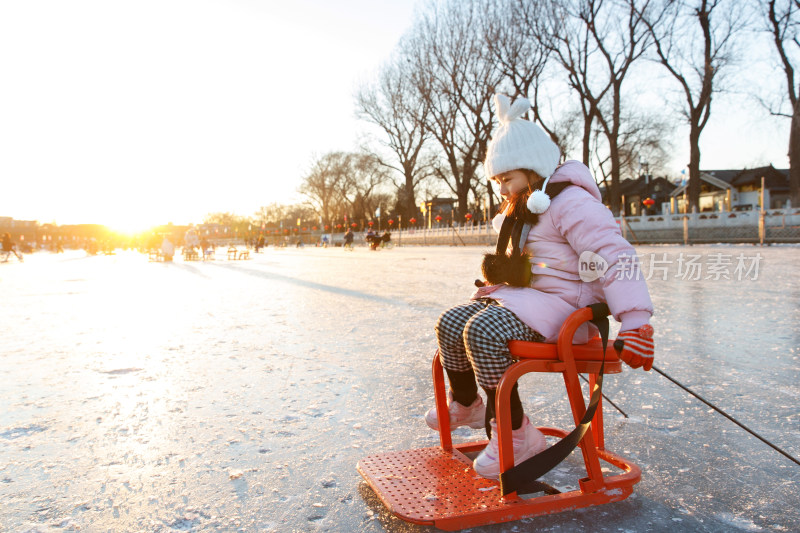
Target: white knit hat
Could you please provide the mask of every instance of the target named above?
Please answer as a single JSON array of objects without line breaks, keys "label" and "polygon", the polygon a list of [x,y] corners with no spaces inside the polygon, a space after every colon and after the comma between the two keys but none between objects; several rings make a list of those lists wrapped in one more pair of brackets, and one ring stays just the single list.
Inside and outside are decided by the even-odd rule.
[{"label": "white knit hat", "polygon": [[[489,144],[484,166],[487,177],[492,177],[505,172],[518,169],[530,169],[548,180],[560,161],[560,149],[538,125],[522,117],[532,107],[528,99],[519,97],[512,103],[508,96],[501,94],[495,94],[495,106],[500,124]],[[549,205],[549,197],[536,191],[529,197],[528,206],[533,213],[542,213]],[[546,180],[541,190],[543,191],[546,185]]]}]

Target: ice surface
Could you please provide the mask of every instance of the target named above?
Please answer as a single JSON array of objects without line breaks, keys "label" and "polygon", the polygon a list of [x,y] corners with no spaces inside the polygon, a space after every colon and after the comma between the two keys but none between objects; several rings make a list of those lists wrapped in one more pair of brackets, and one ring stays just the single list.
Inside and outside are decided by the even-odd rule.
[{"label": "ice surface", "polygon": [[[149,263],[146,256],[131,252],[88,257],[81,252],[28,255],[25,262],[0,265],[0,529],[18,531],[424,531],[390,516],[355,471],[356,461],[374,452],[437,445],[437,439],[422,417],[431,404],[430,362],[435,346],[432,326],[442,309],[467,300],[484,248],[405,247],[379,251],[328,249],[267,249],[248,261]],[[800,248],[738,246],[638,247],[656,308],[657,365],[794,456],[800,456],[798,349],[800,345]],[[607,378],[604,391],[631,416],[628,420],[606,406],[607,448],[635,459],[644,472],[633,496],[622,502],[472,531],[800,531],[800,468],[653,372],[628,371]],[[520,387],[527,412],[537,424],[571,427],[558,376],[525,376]],[[545,479],[563,489],[575,488],[582,461],[574,455]],[[761,253],[757,275],[736,276],[737,256],[749,258]],[[691,255],[706,268],[698,281],[682,269]],[[457,441],[479,436],[480,432],[462,428],[455,431]],[[720,275],[720,255],[729,259],[728,279]]]}]

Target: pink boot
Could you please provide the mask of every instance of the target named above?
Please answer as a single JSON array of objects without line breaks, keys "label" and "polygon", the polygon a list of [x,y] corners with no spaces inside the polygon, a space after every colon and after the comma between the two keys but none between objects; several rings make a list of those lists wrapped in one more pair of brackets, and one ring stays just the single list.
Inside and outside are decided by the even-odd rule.
[{"label": "pink boot", "polygon": [[[512,431],[512,437],[515,466],[516,465],[544,450],[547,446],[544,434],[531,424],[527,416],[524,416],[522,426],[518,429]],[[494,418],[490,422],[492,430],[492,436],[489,443],[473,462],[473,467],[476,472],[483,477],[491,479],[498,479],[500,474],[499,453],[499,443],[497,425]]]},{"label": "pink boot", "polygon": [[[466,425],[475,429],[484,427],[485,423],[485,406],[480,395],[478,395],[472,404],[467,408],[454,400],[452,391],[448,391],[448,408],[449,412],[451,429]],[[436,409],[435,407],[427,412],[425,416],[426,423],[430,428],[438,431],[439,427]]]}]

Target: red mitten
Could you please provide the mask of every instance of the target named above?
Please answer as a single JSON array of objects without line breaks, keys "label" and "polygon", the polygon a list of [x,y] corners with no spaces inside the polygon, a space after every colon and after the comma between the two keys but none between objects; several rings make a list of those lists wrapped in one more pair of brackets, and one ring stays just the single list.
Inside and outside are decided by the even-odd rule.
[{"label": "red mitten", "polygon": [[614,349],[617,351],[619,358],[633,368],[643,367],[645,371],[649,371],[652,366],[654,358],[654,345],[653,336],[654,330],[648,323],[637,330],[632,330],[619,333],[614,343]]}]

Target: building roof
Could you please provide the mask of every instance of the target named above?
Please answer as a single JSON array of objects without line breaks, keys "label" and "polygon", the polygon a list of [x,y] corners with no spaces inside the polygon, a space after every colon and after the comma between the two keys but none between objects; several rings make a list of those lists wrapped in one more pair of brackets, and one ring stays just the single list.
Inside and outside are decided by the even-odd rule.
[{"label": "building roof", "polygon": [[[635,179],[625,179],[620,181],[620,194],[627,196],[625,197],[641,196],[645,194],[656,196],[662,195],[665,196],[678,186],[663,177],[650,177],[648,185],[643,175]],[[602,183],[597,185],[604,196],[605,194],[605,188]],[[658,186],[659,191],[655,191],[656,186]]]},{"label": "building roof", "polygon": [[726,170],[700,170],[701,175],[705,174],[712,177],[722,181],[728,184],[731,184],[734,178],[743,171],[740,169],[735,169],[731,170],[730,169]]},{"label": "building roof", "polygon": [[[788,169],[776,169],[771,165],[751,169],[729,170],[700,170],[701,180],[722,190],[741,187],[750,184],[760,186],[761,177],[765,177],[765,186],[772,192],[789,190],[788,175]],[[687,183],[674,190],[672,196],[680,196],[689,184]]]},{"label": "building roof", "polygon": [[776,169],[770,165],[768,166],[742,170],[733,180],[732,184],[735,186],[741,186],[749,184],[754,184],[760,186],[761,177],[765,177],[765,186],[771,190],[780,189],[784,189],[788,190],[789,184],[788,179],[789,169]]}]

